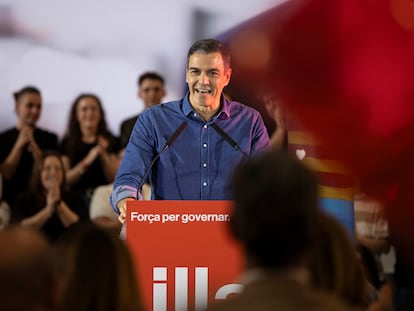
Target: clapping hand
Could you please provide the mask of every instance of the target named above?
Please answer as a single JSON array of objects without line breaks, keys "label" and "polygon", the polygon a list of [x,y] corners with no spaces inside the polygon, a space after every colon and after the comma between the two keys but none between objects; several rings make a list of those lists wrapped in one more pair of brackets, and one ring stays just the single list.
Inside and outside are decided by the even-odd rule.
[{"label": "clapping hand", "polygon": [[31,142],[35,141],[34,140],[33,135],[33,128],[28,126],[24,126],[20,129],[19,133],[16,143],[19,147],[23,147]]},{"label": "clapping hand", "polygon": [[61,193],[59,185],[55,180],[49,180],[46,186],[47,196],[46,195],[47,206],[54,209],[56,206],[61,200]]}]

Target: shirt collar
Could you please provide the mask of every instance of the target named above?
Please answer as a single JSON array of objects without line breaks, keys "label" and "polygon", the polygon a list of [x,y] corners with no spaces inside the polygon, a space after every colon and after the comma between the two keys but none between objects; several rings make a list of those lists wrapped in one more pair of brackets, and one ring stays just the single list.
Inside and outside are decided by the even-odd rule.
[{"label": "shirt collar", "polygon": [[[217,114],[213,119],[213,120],[220,119],[228,119],[230,116],[230,106],[229,108],[230,103],[222,94],[220,99],[221,103],[222,103],[221,108]],[[189,116],[191,114],[195,113],[195,111],[191,105],[189,101],[189,93],[188,90],[183,100],[182,110],[185,116]]]}]

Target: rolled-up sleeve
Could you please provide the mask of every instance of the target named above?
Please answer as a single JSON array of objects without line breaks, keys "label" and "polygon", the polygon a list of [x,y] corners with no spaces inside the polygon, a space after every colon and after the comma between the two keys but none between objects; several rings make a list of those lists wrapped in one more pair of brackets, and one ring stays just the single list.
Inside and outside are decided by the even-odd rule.
[{"label": "rolled-up sleeve", "polygon": [[119,211],[117,207],[117,203],[121,200],[127,198],[136,198],[137,190],[136,188],[129,186],[117,186],[112,192],[110,199],[113,210],[119,215]]}]

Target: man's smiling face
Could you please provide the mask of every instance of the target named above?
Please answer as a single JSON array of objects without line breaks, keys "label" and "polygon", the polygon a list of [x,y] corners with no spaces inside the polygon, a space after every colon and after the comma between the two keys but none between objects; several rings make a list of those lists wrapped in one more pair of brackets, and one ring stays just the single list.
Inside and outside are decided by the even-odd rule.
[{"label": "man's smiling face", "polygon": [[190,102],[195,111],[206,121],[210,119],[217,111],[220,107],[220,98],[224,87],[228,85],[231,75],[231,68],[226,68],[222,56],[219,52],[210,53],[196,52],[190,56],[188,63],[186,77],[186,81],[188,85],[190,94]]}]

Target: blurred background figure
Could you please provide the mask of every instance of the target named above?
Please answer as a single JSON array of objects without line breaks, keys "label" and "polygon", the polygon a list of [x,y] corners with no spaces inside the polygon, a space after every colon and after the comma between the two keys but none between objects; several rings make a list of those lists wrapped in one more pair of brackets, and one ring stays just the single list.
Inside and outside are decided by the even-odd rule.
[{"label": "blurred background figure", "polygon": [[232,182],[233,199],[235,203],[230,223],[230,229],[236,239],[240,242],[245,253],[246,270],[242,280],[244,284],[244,288],[240,295],[211,306],[208,310],[235,310],[242,311],[247,310],[352,310],[338,298],[331,294],[316,289],[310,284],[311,278],[311,272],[307,264],[313,245],[319,210],[319,202],[317,182],[315,175],[297,160],[286,153],[278,151],[246,162],[236,169]]},{"label": "blurred background figure", "polygon": [[[144,110],[153,106],[161,103],[163,98],[166,96],[165,81],[163,77],[159,74],[155,72],[145,72],[139,76],[138,81],[138,91],[137,95],[143,102],[144,106]],[[121,147],[124,148],[127,144],[133,128],[137,119],[139,116],[139,114],[125,120],[121,124],[120,129],[120,133]]]},{"label": "blurred background figure", "polygon": [[349,234],[343,226],[338,221],[327,214],[321,211],[318,221],[318,229],[317,233],[314,237],[312,250],[309,262],[309,268],[311,272],[311,285],[316,288],[331,292],[339,297],[349,305],[360,308],[365,308],[377,299],[377,293],[376,289],[368,280],[364,274],[364,270],[358,258],[356,249],[350,238]]},{"label": "blurred background figure", "polygon": [[387,254],[390,250],[391,246],[387,221],[384,212],[385,212],[383,206],[379,201],[369,197],[367,194],[359,192],[354,197],[354,212],[355,226],[356,240],[361,246],[362,255],[366,254],[365,258],[369,257],[368,251],[372,253],[374,260],[374,266],[369,269],[372,271],[377,270],[379,280],[381,283],[385,281],[384,269],[381,262],[380,257],[381,254]]},{"label": "blurred background figure", "polygon": [[13,222],[19,223],[24,227],[32,228],[41,231],[52,241],[56,240],[68,227],[81,220],[85,221],[89,219],[88,208],[79,193],[68,191],[66,189],[65,172],[61,156],[57,151],[44,151],[40,165],[34,172],[30,190],[19,194],[13,207],[12,216]]},{"label": "blurred background figure", "polygon": [[110,232],[92,223],[84,223],[72,227],[58,242],[55,246],[55,256],[54,260],[56,275],[58,281],[57,296],[58,306],[57,310],[62,311],[139,311],[143,310],[142,303],[136,279],[136,275],[131,256],[125,244]]},{"label": "blurred background figure", "polygon": [[50,245],[41,233],[20,227],[10,227],[5,230],[0,232],[0,243],[1,247],[0,266],[0,300],[1,310],[6,311],[42,311],[55,310],[55,282],[53,274],[53,268]]},{"label": "blurred background figure", "polygon": [[10,208],[7,202],[5,202],[2,198],[2,176],[0,172],[0,230],[4,229],[8,224],[10,219]]},{"label": "blurred background figure", "polygon": [[27,191],[32,171],[35,164],[40,162],[42,151],[47,149],[58,150],[58,139],[57,135],[37,127],[37,123],[40,117],[42,109],[42,100],[40,90],[32,86],[27,86],[17,91],[13,94],[15,102],[15,110],[17,117],[17,122],[16,126],[7,130],[0,134],[0,172],[3,177],[3,198],[11,207],[19,192]]},{"label": "blurred background figure", "polygon": [[95,187],[112,182],[119,164],[116,160],[117,154],[119,150],[119,139],[114,136],[108,128],[105,115],[101,101],[95,94],[81,94],[75,100],[72,105],[65,135],[61,143],[61,146],[65,167],[67,171],[66,177],[67,183],[71,190],[81,192],[88,207]]},{"label": "blurred background figure", "polygon": [[276,93],[270,89],[266,90],[263,89],[260,93],[261,98],[265,108],[268,114],[275,123],[275,128],[273,132],[270,137],[270,143],[272,148],[276,150],[281,150],[279,149],[287,150],[288,142],[288,133],[286,116],[286,112]]}]

